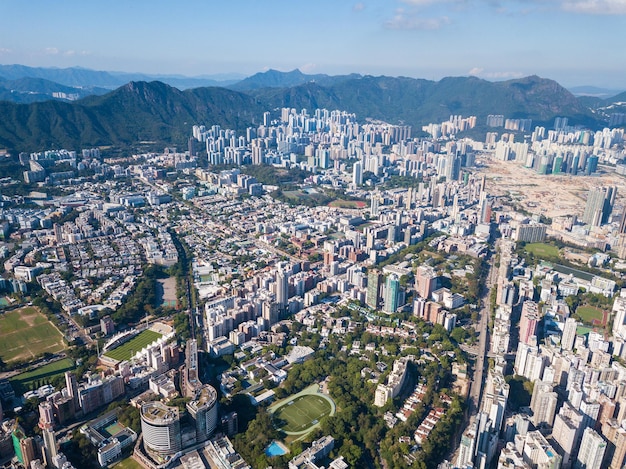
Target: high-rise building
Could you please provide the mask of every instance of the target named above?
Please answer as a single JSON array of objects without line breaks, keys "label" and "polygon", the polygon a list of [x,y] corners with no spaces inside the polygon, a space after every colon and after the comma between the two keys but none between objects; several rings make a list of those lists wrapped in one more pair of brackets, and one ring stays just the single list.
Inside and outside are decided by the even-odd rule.
[{"label": "high-rise building", "polygon": [[54,431],[51,429],[43,429],[42,433],[44,444],[44,457],[47,467],[53,467],[53,462],[59,453],[58,452],[56,439]]},{"label": "high-rise building", "polygon": [[429,266],[421,266],[417,268],[416,277],[416,288],[418,295],[422,298],[429,299],[432,292],[436,289],[437,277],[435,270]]},{"label": "high-rise building", "polygon": [[600,404],[594,400],[590,400],[587,398],[583,398],[580,403],[579,408],[580,411],[583,415],[583,420],[582,427],[594,427],[598,419],[600,412]]},{"label": "high-rise building", "polygon": [[54,425],[54,409],[51,403],[47,401],[39,403],[39,411],[40,417],[38,425],[42,431],[42,433],[44,444],[44,458],[48,467],[53,467],[53,460],[58,454],[55,434],[53,429]]},{"label": "high-rise building", "polygon": [[213,434],[218,422],[218,414],[217,391],[211,386],[207,384],[203,386],[197,394],[195,398],[186,405],[189,414],[195,423],[196,433],[196,442],[200,443],[207,440]]},{"label": "high-rise building", "polygon": [[158,401],[143,404],[140,410],[142,431],[144,444],[147,450],[154,452],[159,455],[165,456],[173,454],[181,450],[182,446],[179,411],[178,407],[170,407]]},{"label": "high-rise building", "polygon": [[371,201],[370,214],[372,218],[377,218],[379,213],[379,196],[378,192],[374,192],[371,196]]},{"label": "high-rise building", "polygon": [[532,431],[527,433],[523,443],[523,459],[529,466],[534,468],[557,469],[561,467],[561,462],[562,458],[539,431]]},{"label": "high-rise building", "polygon": [[610,469],[621,469],[626,461],[626,432],[623,428],[619,428],[615,435],[613,439],[613,443],[615,448],[611,462]]},{"label": "high-rise building", "polygon": [[289,273],[281,269],[276,272],[276,302],[280,310],[284,311],[288,304],[289,296]]},{"label": "high-rise building", "polygon": [[554,423],[558,397],[557,393],[553,391],[553,387],[552,383],[542,381],[535,383],[531,400],[531,408],[533,412],[533,424],[537,427],[541,424],[545,424],[552,427]]},{"label": "high-rise building", "polygon": [[619,230],[619,234],[626,234],[626,207],[624,207],[624,209],[622,213],[622,217],[620,223]]},{"label": "high-rise building", "polygon": [[352,181],[354,186],[361,186],[363,183],[363,166],[361,162],[360,161],[356,161],[353,166],[353,181]]},{"label": "high-rise building", "polygon": [[561,347],[565,350],[572,351],[576,339],[577,323],[576,319],[572,317],[568,317],[565,322],[564,329],[561,342]]},{"label": "high-rise building", "polygon": [[520,320],[520,328],[519,339],[521,343],[529,344],[531,337],[536,335],[536,330],[539,318],[538,304],[532,301],[525,301],[523,304]]},{"label": "high-rise building", "polygon": [[68,371],[65,374],[65,378],[67,393],[72,399],[73,411],[76,412],[79,410],[78,386],[77,381],[75,376],[72,372]]},{"label": "high-rise building", "polygon": [[575,465],[574,464],[575,469],[601,469],[603,460],[606,449],[606,442],[603,437],[590,427],[586,427],[584,431],[577,459]]},{"label": "high-rise building", "polygon": [[384,305],[383,309],[385,313],[392,314],[397,310],[399,305],[400,285],[399,277],[395,274],[391,274],[386,278],[385,290]]},{"label": "high-rise building", "polygon": [[581,413],[573,407],[569,402],[565,402],[555,419],[552,433],[552,437],[558,446],[563,459],[563,466],[569,466],[573,458],[575,458],[578,448],[578,444],[582,430],[582,423],[583,417]]},{"label": "high-rise building", "polygon": [[35,440],[31,437],[26,437],[23,429],[17,423],[12,432],[13,447],[18,461],[24,465],[24,467],[30,467],[32,461],[38,458]]},{"label": "high-rise building", "polygon": [[382,275],[379,270],[374,269],[368,273],[368,281],[366,299],[366,304],[371,308],[376,310],[379,306],[381,285],[382,281]]},{"label": "high-rise building", "polygon": [[479,214],[480,220],[479,218],[479,223],[485,224],[489,224],[491,220],[492,210],[492,202],[488,198],[488,194],[483,191],[480,193],[479,208],[480,212]]},{"label": "high-rise building", "polygon": [[619,336],[626,339],[626,289],[622,289],[619,296],[615,298],[613,305],[612,312],[614,316],[612,331],[614,336]]},{"label": "high-rise building", "polygon": [[617,187],[598,187],[590,190],[588,194],[587,200],[583,214],[582,221],[592,226],[599,226],[608,222],[615,200],[617,191]]},{"label": "high-rise building", "polygon": [[459,447],[459,451],[456,463],[456,467],[462,467],[471,466],[474,460],[476,445],[478,426],[478,422],[475,421],[469,425],[467,430],[463,433]]}]

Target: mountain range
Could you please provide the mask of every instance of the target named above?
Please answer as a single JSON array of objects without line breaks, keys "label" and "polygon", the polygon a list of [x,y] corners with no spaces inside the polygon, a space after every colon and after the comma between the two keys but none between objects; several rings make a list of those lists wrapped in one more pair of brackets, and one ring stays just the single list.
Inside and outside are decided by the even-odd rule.
[{"label": "mountain range", "polygon": [[[218,125],[241,130],[249,125],[258,125],[263,113],[284,107],[339,109],[355,113],[359,120],[377,119],[396,124],[412,125],[417,132],[428,122],[439,122],[453,115],[477,115],[480,124],[488,114],[503,114],[507,118],[532,118],[533,124],[551,126],[554,116],[568,116],[571,123],[597,128],[604,126],[608,113],[623,110],[617,103],[626,101],[625,93],[608,99],[586,96],[577,97],[554,81],[534,76],[508,81],[492,82],[473,77],[451,77],[437,81],[400,77],[348,75],[338,76],[304,74],[298,70],[286,73],[270,70],[227,85],[194,87],[182,90],[160,81],[131,81],[109,92],[102,88],[111,85],[113,75],[93,75],[101,73],[80,69],[74,73],[53,68],[63,76],[63,85],[40,76],[27,78],[4,74],[0,65],[0,100],[4,99],[3,90],[12,89],[10,96],[22,94],[22,103],[0,101],[0,146],[16,151],[33,151],[56,147],[74,149],[85,147],[110,145],[127,147],[141,141],[185,145],[193,124]],[[33,85],[40,86],[40,94],[64,93],[75,101],[48,100],[43,102],[29,102],[27,88]]]},{"label": "mountain range", "polygon": [[12,65],[0,65],[0,76],[7,80],[17,80],[23,78],[38,78],[74,88],[102,88],[110,90],[120,87],[131,81],[161,81],[177,88],[182,89],[211,86],[226,86],[239,82],[244,76],[237,74],[226,74],[191,77],[180,75],[154,75],[138,73],[134,73],[99,71],[79,67],[63,68],[30,67],[22,65],[14,64]]}]

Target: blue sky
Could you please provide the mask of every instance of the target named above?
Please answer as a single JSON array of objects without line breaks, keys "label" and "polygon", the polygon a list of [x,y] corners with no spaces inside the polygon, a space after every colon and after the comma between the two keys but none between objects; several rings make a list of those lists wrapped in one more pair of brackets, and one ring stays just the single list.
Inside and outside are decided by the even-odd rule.
[{"label": "blue sky", "polygon": [[556,80],[565,86],[592,85],[626,89],[626,0],[279,0],[179,0],[175,1],[113,0],[0,0],[0,63],[63,67],[78,66],[95,69],[158,74],[206,75],[233,72],[248,75],[271,68],[287,71],[298,67],[306,73],[355,73],[440,79],[445,76],[475,75],[487,79],[507,79],[534,74]]}]

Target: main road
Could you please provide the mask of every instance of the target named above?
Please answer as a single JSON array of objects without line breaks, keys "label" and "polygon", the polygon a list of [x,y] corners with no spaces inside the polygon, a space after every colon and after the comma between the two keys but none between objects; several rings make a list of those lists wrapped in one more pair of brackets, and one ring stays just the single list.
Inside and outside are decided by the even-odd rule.
[{"label": "main road", "polygon": [[[472,377],[468,399],[469,405],[469,416],[475,415],[480,409],[480,404],[485,378],[484,374],[486,370],[485,366],[489,345],[489,337],[488,324],[491,314],[490,294],[493,288],[497,288],[498,269],[494,265],[494,256],[492,255],[488,261],[489,269],[486,278],[486,283],[482,286],[481,299],[481,308],[479,312],[479,333],[478,352],[475,361],[475,369]],[[498,247],[498,243],[496,243],[496,250]]]}]

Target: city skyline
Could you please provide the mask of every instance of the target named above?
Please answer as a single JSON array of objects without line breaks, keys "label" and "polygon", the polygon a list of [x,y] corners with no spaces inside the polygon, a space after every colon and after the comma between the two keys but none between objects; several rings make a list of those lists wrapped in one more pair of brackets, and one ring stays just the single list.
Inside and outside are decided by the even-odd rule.
[{"label": "city skyline", "polygon": [[0,14],[7,19],[0,35],[0,63],[62,68],[77,66],[99,70],[194,76],[222,74],[250,75],[270,68],[285,71],[297,68],[305,73],[399,75],[437,80],[447,76],[474,75],[491,81],[535,75],[553,79],[566,86],[590,85],[626,89],[623,71],[624,55],[615,36],[626,19],[626,2],[622,0],[591,0],[475,1],[455,0],[321,1],[313,3],[278,1],[269,4],[253,0],[214,3],[187,0],[174,10],[163,2],[140,1],[113,7],[100,2],[65,1],[60,4],[40,1],[24,2],[9,0],[0,4]]}]

